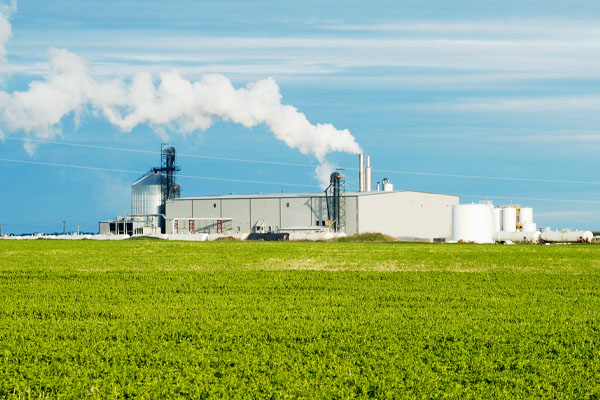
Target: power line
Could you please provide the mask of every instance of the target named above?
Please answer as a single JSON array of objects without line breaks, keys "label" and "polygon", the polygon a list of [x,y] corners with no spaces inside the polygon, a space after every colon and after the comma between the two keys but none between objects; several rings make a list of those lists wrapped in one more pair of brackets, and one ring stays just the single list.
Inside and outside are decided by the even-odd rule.
[{"label": "power line", "polygon": [[508,196],[481,195],[460,194],[458,195],[462,197],[483,198],[487,198],[509,200],[518,200],[537,201],[560,202],[588,203],[589,204],[600,204],[600,200],[588,200],[566,199],[560,199],[538,198]]},{"label": "power line", "polygon": [[[373,169],[374,172],[393,174],[424,176],[432,176],[467,179],[492,180],[526,182],[553,183],[588,185],[600,185],[600,181],[565,180],[557,179],[549,179],[518,177],[508,177],[476,175],[415,171],[392,170],[382,169]],[[160,154],[160,152],[156,151],[104,146],[81,144],[66,142],[60,142],[47,140],[4,136],[3,139],[35,142],[76,147],[99,149],[105,150],[131,152],[149,154]],[[189,154],[181,153],[178,157],[184,157],[224,161],[242,162],[258,164],[288,166],[315,168],[314,164],[293,163],[287,162],[258,160],[224,157]],[[357,171],[357,167],[338,167],[346,170]],[[293,185],[297,187],[302,185]]]},{"label": "power line", "polygon": [[[148,171],[141,171],[96,167],[67,164],[43,162],[0,158],[0,161],[36,165],[70,168],[87,170],[139,174],[143,174]],[[316,188],[321,188],[317,185],[297,184],[281,182],[262,181],[239,179],[185,175],[177,175],[178,177],[192,179],[245,183],[262,184],[299,187]],[[564,199],[538,198],[507,196],[460,194],[459,194],[460,197],[503,199],[510,200],[544,201],[553,202],[566,202],[577,203],[600,204],[600,201],[592,200]]]},{"label": "power line", "polygon": [[[28,142],[30,141],[57,145],[61,145],[75,147],[89,148],[106,150],[117,151],[131,152],[147,154],[162,154],[158,151],[125,148],[105,146],[81,144],[66,142],[61,142],[46,140],[25,138],[21,138],[4,136],[2,139],[16,140]],[[284,162],[244,159],[213,156],[209,156],[181,153],[177,153],[177,157],[184,157],[204,159],[252,163],[261,164],[306,167],[313,168],[317,166],[313,164],[308,164]]]},{"label": "power line", "polygon": [[461,178],[470,179],[500,180],[507,181],[520,181],[529,182],[552,183],[566,183],[571,184],[594,185],[600,185],[600,181],[588,181],[568,180],[546,179],[532,178],[510,177],[487,176],[473,175],[467,175],[444,173],[433,173],[427,172],[405,171],[380,170],[373,169],[373,171],[401,174],[414,175],[436,176],[443,177]]},{"label": "power line", "polygon": [[[10,159],[0,158],[0,161],[27,164],[49,166],[69,168],[90,170],[137,174],[143,174],[148,171],[141,171],[117,169],[109,168],[86,166],[67,164],[44,162]],[[265,184],[284,186],[319,188],[321,187],[317,185],[299,184],[280,182],[250,180],[227,178],[208,177],[204,176],[180,175],[178,173],[177,177],[195,179],[232,182],[244,183]]]}]

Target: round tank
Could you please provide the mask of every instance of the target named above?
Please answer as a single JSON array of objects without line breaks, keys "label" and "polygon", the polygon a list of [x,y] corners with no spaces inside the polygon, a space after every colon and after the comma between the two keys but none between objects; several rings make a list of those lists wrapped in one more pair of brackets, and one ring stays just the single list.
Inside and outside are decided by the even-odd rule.
[{"label": "round tank", "polygon": [[481,243],[492,243],[493,239],[494,221],[493,208],[488,205],[482,204],[467,204],[465,205],[455,205],[452,212],[453,230],[453,237],[455,240]]},{"label": "round tank", "polygon": [[541,239],[545,242],[569,243],[582,242],[587,243],[591,243],[593,239],[593,235],[591,231],[568,231],[564,232],[552,231],[546,231],[541,234]]},{"label": "round tank", "polygon": [[382,182],[383,186],[383,191],[393,191],[393,185],[389,180],[388,178],[383,178]]},{"label": "round tank", "polygon": [[502,208],[493,208],[494,224],[494,232],[498,232],[502,231]]},{"label": "round tank", "polygon": [[161,186],[162,178],[161,174],[149,173],[131,185],[131,215],[146,215],[161,214],[162,192]]},{"label": "round tank", "polygon": [[533,222],[527,222],[522,225],[522,231],[525,232],[532,232],[537,231],[537,224]]},{"label": "round tank", "polygon": [[520,221],[522,226],[523,226],[528,223],[532,223],[533,221],[533,209],[529,207],[521,207],[519,213],[519,223]]},{"label": "round tank", "polygon": [[502,214],[503,218],[502,219],[502,227],[504,232],[515,232],[516,230],[517,219],[516,208],[510,207],[504,207]]},{"label": "round tank", "polygon": [[539,243],[541,238],[541,232],[535,231],[531,232],[496,232],[493,237],[494,241],[499,242],[505,242],[510,241],[516,243],[522,243],[520,242],[529,243]]}]

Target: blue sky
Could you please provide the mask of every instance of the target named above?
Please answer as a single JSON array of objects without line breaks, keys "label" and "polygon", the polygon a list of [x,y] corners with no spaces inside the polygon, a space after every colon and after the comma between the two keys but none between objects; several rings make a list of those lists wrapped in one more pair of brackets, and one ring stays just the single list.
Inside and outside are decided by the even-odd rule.
[{"label": "blue sky", "polygon": [[[16,92],[27,91],[31,83],[51,80],[50,64],[58,49],[66,49],[61,60],[86,63],[86,77],[105,84],[117,81],[128,89],[139,73],[150,72],[152,81],[158,88],[161,73],[175,71],[187,81],[202,81],[207,74],[222,74],[237,88],[272,77],[278,86],[282,104],[295,106],[313,124],[331,124],[339,131],[348,130],[363,150],[372,155],[375,182],[389,176],[396,188],[462,195],[461,203],[487,199],[499,204],[513,202],[534,207],[534,218],[539,226],[600,230],[600,184],[597,160],[600,148],[600,4],[595,1],[562,2],[556,1],[460,1],[449,3],[445,1],[345,2],[197,2],[122,1],[110,6],[97,1],[28,1],[3,7],[13,32],[4,38],[6,56],[0,66],[1,114],[0,158],[131,171],[146,171],[160,162],[157,154],[73,146],[80,145],[158,151],[162,142],[169,142],[182,154],[302,164],[307,166],[276,165],[181,156],[182,176],[183,196],[234,193],[317,191],[319,183],[314,174],[320,160],[278,141],[263,122],[247,126],[217,118],[205,129],[181,129],[180,122],[148,125],[143,118],[130,129],[109,121],[106,116],[85,102],[68,109],[53,126],[42,129],[33,123],[39,113],[26,114],[32,125],[11,123]],[[61,231],[64,219],[70,229],[97,231],[97,221],[127,214],[130,209],[130,184],[141,174],[0,161],[3,193],[0,197],[0,222],[3,232]],[[357,155],[333,151],[324,157],[329,164],[355,169]],[[290,186],[201,179],[197,176],[306,185]],[[357,188],[357,172],[347,169],[348,187]],[[48,140],[56,143],[27,142],[18,139]],[[481,179],[472,176],[532,179]],[[52,105],[55,99],[46,97],[42,100]]]}]

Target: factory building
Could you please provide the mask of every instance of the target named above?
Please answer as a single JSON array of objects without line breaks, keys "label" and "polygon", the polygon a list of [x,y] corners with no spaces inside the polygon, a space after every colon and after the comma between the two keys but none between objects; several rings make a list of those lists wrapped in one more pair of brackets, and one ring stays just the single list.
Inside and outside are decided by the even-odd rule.
[{"label": "factory building", "polygon": [[[228,233],[315,231],[330,229],[331,223],[328,214],[327,196],[323,193],[279,194],[233,195],[194,197],[168,200],[166,204],[166,233]],[[460,202],[458,196],[408,191],[381,191],[379,192],[346,192],[343,196],[339,231],[348,234],[378,232],[400,238],[419,238],[423,239],[448,238],[452,237],[452,207]]]},{"label": "factory building", "polygon": [[354,234],[377,232],[404,239],[423,239],[450,238],[452,234],[452,208],[460,202],[458,196],[410,191],[394,191],[392,184],[387,177],[377,184],[377,191],[372,191],[372,173],[370,157],[366,155],[366,167],[362,153],[359,157],[359,192],[345,192],[343,176],[337,172],[332,173],[329,187],[321,193],[229,195],[177,198],[166,200],[165,231],[169,234],[222,233],[238,233],[307,232],[330,231]]},{"label": "factory building", "polygon": [[401,190],[395,190],[391,181],[385,177],[373,190],[371,160],[369,156],[359,155],[359,191],[345,192],[345,178],[336,170],[330,176],[330,184],[324,192],[310,193],[295,193],[222,195],[180,198],[181,188],[175,181],[175,174],[180,168],[175,165],[175,148],[162,146],[161,167],[152,169],[131,185],[131,215],[99,223],[99,234],[113,234],[142,235],[163,233],[180,235],[207,234],[233,234],[297,232],[333,232],[349,234],[376,232],[404,240],[425,239],[452,239],[456,241],[487,243],[529,242],[534,243],[573,242],[592,242],[593,234],[588,231],[553,231],[538,228],[533,219],[533,208],[513,204],[494,207],[490,201],[477,204],[459,204],[459,196]]}]

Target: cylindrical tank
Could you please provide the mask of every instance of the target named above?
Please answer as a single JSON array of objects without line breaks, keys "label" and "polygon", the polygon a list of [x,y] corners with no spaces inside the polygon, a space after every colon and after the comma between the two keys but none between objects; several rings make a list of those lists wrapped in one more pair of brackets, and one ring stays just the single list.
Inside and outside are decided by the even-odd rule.
[{"label": "cylindrical tank", "polygon": [[504,207],[502,213],[502,230],[505,232],[515,232],[516,230],[517,217],[516,208],[510,207]]},{"label": "cylindrical tank", "polygon": [[365,189],[368,193],[372,191],[372,170],[371,166],[370,157],[368,154],[366,157],[365,178]]},{"label": "cylindrical tank", "polygon": [[393,185],[389,180],[388,178],[383,178],[382,182],[383,190],[384,191],[393,191]]},{"label": "cylindrical tank", "polygon": [[161,212],[162,194],[162,189],[161,185],[162,181],[162,175],[154,173],[149,173],[131,185],[131,215],[145,215],[160,214]]},{"label": "cylindrical tank", "polygon": [[494,220],[493,209],[489,205],[483,204],[463,204],[463,205],[454,205],[452,214],[453,230],[453,237],[455,240],[481,243],[493,243]]},{"label": "cylindrical tank", "polygon": [[537,224],[533,222],[527,222],[522,225],[522,231],[525,232],[532,232],[537,230]]},{"label": "cylindrical tank", "polygon": [[523,227],[526,223],[532,223],[533,221],[533,209],[530,207],[521,207],[519,213],[519,221]]},{"label": "cylindrical tank", "polygon": [[502,208],[493,208],[494,222],[494,232],[498,232],[502,231]]},{"label": "cylindrical tank", "polygon": [[541,232],[534,231],[532,232],[494,232],[493,238],[495,242],[505,242],[509,241],[517,243],[525,242],[526,243],[539,243],[541,236]]},{"label": "cylindrical tank", "polygon": [[363,192],[364,190],[365,177],[364,176],[364,154],[360,152],[359,157],[359,192]]},{"label": "cylindrical tank", "polygon": [[591,231],[568,231],[564,232],[552,231],[546,231],[541,233],[541,239],[545,242],[554,243],[552,242],[561,243],[577,243],[575,242],[591,243],[593,239],[593,235]]}]

